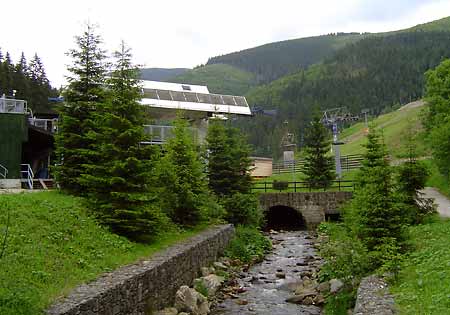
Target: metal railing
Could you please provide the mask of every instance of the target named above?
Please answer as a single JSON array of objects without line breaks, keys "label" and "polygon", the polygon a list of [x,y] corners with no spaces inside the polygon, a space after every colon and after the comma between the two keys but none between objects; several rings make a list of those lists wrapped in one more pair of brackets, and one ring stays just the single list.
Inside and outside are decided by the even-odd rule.
[{"label": "metal railing", "polygon": [[[301,172],[305,163],[304,159],[298,159],[298,160],[287,162],[279,162],[273,164],[272,169],[273,174],[288,173],[297,172]],[[364,159],[362,155],[347,155],[345,156],[341,156],[341,169],[344,171],[348,171],[354,169],[358,169],[361,167],[361,163]]]},{"label": "metal railing", "polygon": [[21,174],[22,182],[25,182],[30,190],[34,189],[33,188],[33,182],[34,174],[30,164],[21,164]]},{"label": "metal railing", "polygon": [[13,99],[7,99],[3,94],[0,98],[0,113],[20,113],[22,114],[30,112],[28,111],[27,102],[23,100]]},{"label": "metal railing", "polygon": [[8,169],[2,165],[0,163],[0,178],[6,179],[8,175]]},{"label": "metal railing", "polygon": [[[168,140],[174,137],[173,130],[175,126],[155,125],[144,125],[144,133],[150,136],[150,144],[163,144]],[[197,128],[189,127],[188,126],[188,130],[194,140],[195,141],[199,139],[199,133]]]},{"label": "metal railing", "polygon": [[331,182],[331,185],[312,185],[311,183],[304,181],[293,181],[285,182],[281,181],[277,182],[267,182],[257,181],[253,183],[252,189],[253,191],[276,192],[304,192],[327,191],[354,191],[356,183],[351,180],[335,180]]}]

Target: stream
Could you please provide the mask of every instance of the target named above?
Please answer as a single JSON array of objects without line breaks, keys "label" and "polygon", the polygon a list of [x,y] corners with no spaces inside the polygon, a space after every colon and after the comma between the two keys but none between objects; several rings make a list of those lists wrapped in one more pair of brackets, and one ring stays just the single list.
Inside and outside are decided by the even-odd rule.
[{"label": "stream", "polygon": [[315,315],[321,314],[321,308],[313,305],[301,305],[286,302],[286,299],[292,295],[295,290],[302,282],[302,278],[310,277],[319,261],[318,261],[311,237],[307,231],[290,231],[288,232],[275,232],[270,235],[274,248],[272,252],[268,254],[263,262],[253,266],[246,272],[242,273],[237,283],[246,291],[233,298],[226,299],[218,304],[212,311],[213,315],[241,314],[276,315],[292,315],[296,314]]}]

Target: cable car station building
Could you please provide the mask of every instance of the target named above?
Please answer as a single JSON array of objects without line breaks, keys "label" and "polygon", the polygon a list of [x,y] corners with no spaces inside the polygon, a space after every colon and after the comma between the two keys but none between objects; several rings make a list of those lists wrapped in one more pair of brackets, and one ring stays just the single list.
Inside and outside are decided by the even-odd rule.
[{"label": "cable car station building", "polygon": [[[26,101],[7,98],[3,95],[0,99],[0,188],[45,188],[53,183],[49,176],[49,170],[51,163],[51,158],[54,148],[54,134],[57,130],[57,119],[42,119],[36,118],[28,107]],[[149,136],[149,140],[143,144],[160,145],[173,136],[172,129],[172,122],[177,116],[178,112],[182,111],[184,117],[190,121],[192,135],[197,143],[202,143],[206,135],[209,118],[214,117],[225,119],[230,115],[252,115],[245,97],[215,94],[209,93],[207,86],[150,81],[143,81],[143,95],[141,102],[148,114],[150,124],[144,126],[145,131]]]}]

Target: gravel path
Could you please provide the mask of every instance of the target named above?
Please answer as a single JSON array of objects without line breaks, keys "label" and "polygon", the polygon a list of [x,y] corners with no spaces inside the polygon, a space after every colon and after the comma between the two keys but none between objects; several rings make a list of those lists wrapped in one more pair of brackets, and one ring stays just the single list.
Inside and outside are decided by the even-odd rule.
[{"label": "gravel path", "polygon": [[429,198],[433,198],[438,207],[437,208],[438,214],[442,217],[450,218],[450,200],[436,189],[432,187],[426,187],[420,192],[424,193],[424,197]]}]

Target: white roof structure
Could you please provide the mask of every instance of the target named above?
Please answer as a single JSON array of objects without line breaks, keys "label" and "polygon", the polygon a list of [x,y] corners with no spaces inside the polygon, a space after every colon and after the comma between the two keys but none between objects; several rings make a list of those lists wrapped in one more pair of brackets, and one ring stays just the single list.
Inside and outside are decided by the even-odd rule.
[{"label": "white roof structure", "polygon": [[237,96],[214,94],[209,93],[208,88],[205,86],[186,84],[164,82],[148,81],[143,81],[143,97],[140,104],[154,108],[175,109],[206,112],[221,114],[228,114],[251,115],[251,111],[244,96]]}]

